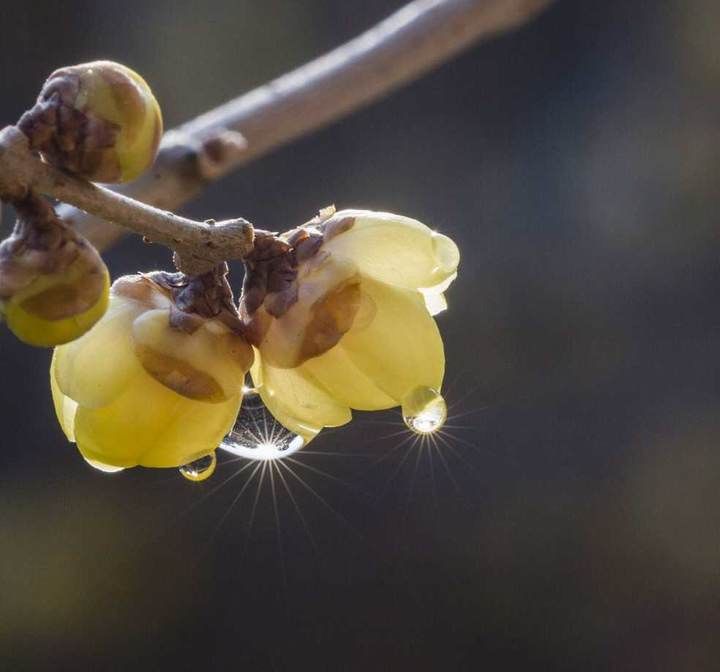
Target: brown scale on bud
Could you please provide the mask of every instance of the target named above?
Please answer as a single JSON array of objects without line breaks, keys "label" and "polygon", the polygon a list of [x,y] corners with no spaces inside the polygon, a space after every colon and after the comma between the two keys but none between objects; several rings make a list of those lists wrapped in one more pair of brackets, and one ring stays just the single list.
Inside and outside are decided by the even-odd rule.
[{"label": "brown scale on bud", "polygon": [[245,273],[239,310],[241,319],[246,328],[246,336],[252,344],[257,345],[261,341],[267,326],[268,312],[258,312],[261,307],[267,305],[275,312],[287,309],[297,298],[297,261],[293,246],[273,233],[256,229],[254,248],[244,261]]},{"label": "brown scale on bud", "polygon": [[163,124],[159,106],[150,88],[138,74],[123,65],[108,61],[99,61],[58,69],[45,82],[35,106],[21,117],[18,126],[29,138],[33,149],[38,150],[49,163],[92,181],[115,183],[129,181],[136,178],[153,163],[162,134]]},{"label": "brown scale on bud", "polygon": [[[321,210],[316,217],[300,227],[290,230],[279,236],[268,232],[255,230],[255,247],[245,260],[246,270],[240,307],[240,316],[245,326],[247,339],[256,346],[261,343],[273,318],[281,318],[298,300],[298,279],[299,265],[326,253],[322,251],[323,242],[349,229],[354,223],[354,217],[334,218],[335,208],[331,206]],[[341,303],[356,304],[359,300],[359,294],[355,285],[342,288],[342,296],[326,297],[326,303],[318,307],[318,311],[327,317],[327,333],[336,332],[335,307]],[[317,344],[308,349],[325,350],[329,339],[322,336],[323,320],[318,320]]]},{"label": "brown scale on bud", "polygon": [[217,319],[232,331],[239,334],[245,333],[234,302],[232,290],[227,279],[228,267],[226,263],[221,263],[208,272],[197,275],[188,275],[182,272],[175,273],[159,272],[150,273],[147,277],[168,293],[174,302],[170,312],[170,326],[190,334],[194,333],[203,323],[205,319]]}]

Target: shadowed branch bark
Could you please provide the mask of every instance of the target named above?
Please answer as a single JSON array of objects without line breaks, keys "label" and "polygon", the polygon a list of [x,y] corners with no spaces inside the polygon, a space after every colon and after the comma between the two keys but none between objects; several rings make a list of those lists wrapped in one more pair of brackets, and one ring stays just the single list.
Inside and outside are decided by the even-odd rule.
[{"label": "shadowed branch bark", "polygon": [[[415,0],[359,36],[319,58],[207,113],[166,134],[154,168],[134,183],[116,188],[117,192],[165,211],[174,210],[197,195],[207,183],[287,142],[313,131],[377,99],[439,65],[473,44],[522,25],[551,4],[555,0]],[[59,208],[59,214],[74,225],[100,249],[107,248],[125,232],[124,228],[108,223],[112,221],[135,230],[143,230],[129,224],[105,193],[99,197],[103,207],[88,214],[89,209],[71,183],[61,194],[40,190],[70,204]],[[152,239],[162,243],[164,232],[157,229]]]},{"label": "shadowed branch bark", "polygon": [[106,222],[110,221],[122,224],[122,231],[129,229],[153,242],[160,243],[181,254],[188,267],[207,269],[228,259],[243,259],[253,246],[254,233],[252,225],[243,219],[230,220],[225,222],[198,222],[165,211],[66,173],[43,161],[30,150],[27,136],[16,127],[10,126],[0,131],[0,196],[10,202],[23,200],[31,190],[65,202],[70,202]]}]

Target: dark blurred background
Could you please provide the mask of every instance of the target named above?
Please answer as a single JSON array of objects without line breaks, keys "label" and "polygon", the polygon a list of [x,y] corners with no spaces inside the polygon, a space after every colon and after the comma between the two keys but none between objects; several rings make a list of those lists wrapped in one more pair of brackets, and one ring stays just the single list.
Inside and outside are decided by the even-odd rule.
[{"label": "dark blurred background", "polygon": [[[715,0],[638,1],[560,0],[554,8],[520,31],[479,47],[370,108],[256,162],[212,187],[184,211],[200,218],[244,215],[263,228],[289,229],[329,203],[394,211],[420,219],[457,239],[465,259],[439,324],[446,339],[450,425],[435,447],[420,450],[405,439],[398,412],[358,417],[351,426],[324,434],[292,466],[297,476],[258,487],[227,458],[210,481],[193,485],[172,471],[131,470],[111,477],[89,469],[55,425],[47,382],[48,352],[33,350],[0,332],[0,670],[127,670],[708,670],[720,669],[720,341],[718,239],[720,140],[720,4]],[[30,105],[46,75],[59,66],[106,56],[134,67],[151,82],[171,127],[337,45],[400,6],[400,0],[295,0],[174,2],[0,2],[0,125],[12,122]],[[106,254],[113,275],[168,266],[168,252],[129,238]]]}]

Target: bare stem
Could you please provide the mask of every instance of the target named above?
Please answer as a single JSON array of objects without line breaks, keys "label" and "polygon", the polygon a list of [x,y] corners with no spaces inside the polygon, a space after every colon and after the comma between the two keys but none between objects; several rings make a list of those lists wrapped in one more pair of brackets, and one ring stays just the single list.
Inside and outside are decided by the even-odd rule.
[{"label": "bare stem", "polygon": [[[140,179],[117,191],[164,209],[174,210],[200,193],[206,184],[292,140],[307,134],[374,101],[447,61],[471,45],[523,25],[551,4],[555,0],[414,0],[391,16],[342,46],[169,132],[165,137],[155,167]],[[110,247],[124,231],[73,208],[61,208],[60,213],[101,249]]]},{"label": "bare stem", "polygon": [[117,223],[143,236],[150,241],[164,244],[171,249],[180,252],[188,264],[203,265],[209,267],[228,259],[242,259],[253,247],[253,228],[246,220],[238,219],[219,223],[194,221],[148,205],[66,173],[42,161],[30,151],[28,138],[18,128],[10,126],[0,131],[0,195],[4,200],[19,201],[31,191],[43,194],[73,205],[103,220]]},{"label": "bare stem", "polygon": [[223,260],[244,258],[253,245],[253,228],[246,220],[238,219],[213,225],[180,217],[170,212],[198,194],[206,184],[235,168],[375,100],[453,57],[475,42],[523,24],[554,0],[415,0],[374,27],[331,52],[267,84],[205,114],[166,134],[154,168],[134,183],[112,190],[77,179],[41,161],[29,148],[26,137],[15,126],[0,130],[0,198],[17,201],[33,189],[70,205],[60,207],[59,214],[100,249],[110,246],[127,228],[176,251],[183,264],[200,272]]}]

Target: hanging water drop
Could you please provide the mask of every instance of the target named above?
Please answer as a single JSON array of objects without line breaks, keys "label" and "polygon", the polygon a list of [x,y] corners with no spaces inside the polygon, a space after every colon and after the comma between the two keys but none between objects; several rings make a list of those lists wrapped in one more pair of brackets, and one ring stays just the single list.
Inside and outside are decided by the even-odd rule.
[{"label": "hanging water drop", "polygon": [[447,420],[447,407],[444,399],[440,393],[430,387],[418,387],[403,398],[402,407],[403,420],[409,429],[418,434],[431,434],[441,429]]},{"label": "hanging water drop", "polygon": [[95,469],[105,473],[117,473],[123,471],[125,467],[121,467],[110,465],[105,464],[101,462],[84,457],[85,462]]},{"label": "hanging water drop", "polygon": [[303,438],[287,429],[275,420],[264,405],[254,387],[245,392],[241,410],[234,426],[220,445],[220,449],[250,460],[263,461],[282,459],[298,451],[305,443]]},{"label": "hanging water drop", "polygon": [[200,482],[205,480],[213,474],[216,468],[217,460],[215,452],[211,453],[180,467],[179,470],[182,476],[191,481],[196,482]]}]

